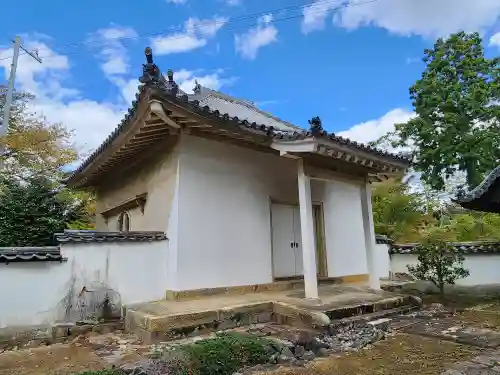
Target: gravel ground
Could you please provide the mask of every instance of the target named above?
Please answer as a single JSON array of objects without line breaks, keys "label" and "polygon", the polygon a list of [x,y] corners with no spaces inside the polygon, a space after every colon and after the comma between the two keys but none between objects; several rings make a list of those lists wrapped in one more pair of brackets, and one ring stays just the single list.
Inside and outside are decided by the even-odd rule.
[{"label": "gravel ground", "polygon": [[[283,353],[276,353],[272,355],[275,368],[266,372],[255,372],[253,368],[247,372],[274,375],[305,375],[320,374],[352,375],[385,374],[389,375],[414,374],[424,375],[439,374],[452,364],[456,362],[469,360],[482,352],[478,348],[447,342],[434,338],[426,338],[413,334],[395,333],[387,332],[383,324],[375,326],[365,325],[360,326],[348,325],[333,328],[330,334],[315,336],[299,334],[293,330],[289,330],[288,335],[282,335],[284,326],[270,326],[254,329],[253,334],[279,336],[289,349]],[[96,370],[110,367],[111,363],[135,363],[158,348],[144,345],[134,336],[121,333],[110,334],[79,338],[70,344],[63,344],[11,351],[0,354],[0,375],[69,375],[84,370]],[[493,329],[500,329],[500,305],[490,303],[467,310],[453,317],[457,323]],[[423,316],[429,313],[423,312],[414,315]],[[276,369],[276,365],[284,367]]]},{"label": "gravel ground", "polygon": [[259,372],[255,374],[278,375],[375,375],[381,374],[388,375],[416,374],[421,375],[434,375],[439,374],[452,364],[456,362],[471,359],[479,353],[478,349],[452,343],[430,339],[418,336],[399,334],[357,352],[348,353],[343,355],[335,355],[312,362],[303,368],[283,368],[268,372]]}]

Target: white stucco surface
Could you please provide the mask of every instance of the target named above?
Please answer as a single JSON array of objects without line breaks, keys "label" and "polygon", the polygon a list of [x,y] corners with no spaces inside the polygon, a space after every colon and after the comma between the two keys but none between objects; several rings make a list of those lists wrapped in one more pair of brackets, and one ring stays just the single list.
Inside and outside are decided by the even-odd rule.
[{"label": "white stucco surface", "polygon": [[152,301],[164,298],[167,281],[167,263],[168,241],[150,242],[110,243],[82,244],[75,245],[69,244],[63,245],[61,251],[67,262],[37,262],[0,264],[0,302],[0,327],[33,325],[51,322],[62,313],[61,301],[68,291],[73,275],[79,286],[86,286],[97,283],[103,283],[119,293],[123,304]]},{"label": "white stucco surface", "polygon": [[316,198],[323,202],[325,229],[324,227],[327,257],[328,273],[328,277],[336,277],[348,275],[358,275],[368,273],[367,268],[363,226],[360,195],[360,186],[354,183],[349,183],[341,181],[330,182],[318,181],[314,181],[316,188]]},{"label": "white stucco surface", "polygon": [[[179,149],[178,188],[176,197],[178,206],[176,249],[172,246],[169,261],[173,262],[177,276],[172,279],[169,289],[180,290],[268,283],[273,281],[271,215],[271,201],[298,205],[297,161],[290,159],[204,139],[183,135]],[[312,203],[323,203],[325,227],[325,240],[327,251],[329,276],[341,276],[367,273],[366,258],[361,215],[360,187],[354,183],[337,181],[329,182],[312,180]]]},{"label": "white stucco surface", "polygon": [[[495,284],[500,284],[500,255],[492,254],[486,254],[482,255],[478,254],[465,255],[464,267],[470,271],[470,276],[464,279],[457,280],[456,284],[466,286]],[[418,263],[416,254],[393,254],[391,257],[391,267],[393,273],[400,272],[408,274],[407,265],[415,265]]]},{"label": "white stucco surface", "polygon": [[390,278],[391,264],[389,253],[389,244],[375,244],[375,250],[376,252],[375,259],[378,278]]}]

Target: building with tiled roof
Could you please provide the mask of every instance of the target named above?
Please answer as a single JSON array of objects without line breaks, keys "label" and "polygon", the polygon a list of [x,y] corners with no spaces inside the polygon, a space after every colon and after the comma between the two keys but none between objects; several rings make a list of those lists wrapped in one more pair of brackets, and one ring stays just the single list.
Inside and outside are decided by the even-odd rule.
[{"label": "building with tiled roof", "polygon": [[307,130],[261,110],[253,102],[232,97],[197,84],[190,95],[180,90],[171,71],[164,77],[153,60],[152,50],[146,49],[147,59],[136,98],[124,119],[96,151],[87,158],[67,180],[69,186],[95,190],[97,198],[97,230],[101,232],[126,231],[165,233],[168,240],[164,242],[168,260],[167,290],[176,291],[269,283],[284,278],[304,278],[306,297],[317,298],[317,277],[368,282],[374,289],[378,287],[373,254],[375,243],[371,205],[371,181],[404,173],[409,164],[408,159],[326,132],[317,116],[312,119]]}]

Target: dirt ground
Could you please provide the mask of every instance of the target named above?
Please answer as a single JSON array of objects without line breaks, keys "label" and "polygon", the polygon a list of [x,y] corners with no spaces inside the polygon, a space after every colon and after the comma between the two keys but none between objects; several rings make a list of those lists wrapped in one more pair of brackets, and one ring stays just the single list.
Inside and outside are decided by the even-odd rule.
[{"label": "dirt ground", "polygon": [[[340,354],[317,360],[309,364],[304,368],[282,368],[266,373],[266,375],[320,375],[324,374],[349,375],[363,375],[374,374],[393,375],[410,374],[429,375],[439,374],[453,363],[470,359],[481,353],[479,348],[408,334],[398,333],[390,337],[358,352]],[[109,364],[88,348],[71,344],[60,344],[56,345],[7,352],[0,354],[0,375],[72,375],[79,372],[109,368]],[[470,326],[500,329],[500,301],[484,301],[480,304],[476,301],[476,307],[472,307],[472,302],[467,304],[468,309],[456,315],[454,319],[458,324],[463,323]]]},{"label": "dirt ground", "polygon": [[[454,363],[471,359],[481,352],[479,348],[413,335],[399,333],[358,352],[324,358],[314,361],[304,368],[284,368],[268,372],[264,375],[366,375],[370,374],[397,375],[407,374],[430,375],[436,375],[446,370],[447,366]],[[463,300],[453,298],[447,301],[446,306],[462,310],[453,320],[458,324],[463,324],[481,328],[500,329],[500,301],[478,301],[477,299]],[[429,303],[436,302],[435,298],[432,297],[423,302]]]},{"label": "dirt ground", "polygon": [[110,366],[106,363],[88,348],[78,347],[68,344],[58,344],[31,349],[26,349],[14,351],[10,351],[0,354],[0,375],[67,375],[77,373],[82,371],[97,370],[103,369]]},{"label": "dirt ground", "polygon": [[285,368],[266,373],[266,375],[369,375],[400,375],[405,374],[434,375],[439,374],[445,370],[447,365],[472,358],[480,351],[477,349],[442,341],[410,335],[398,334],[361,351],[339,356],[334,356],[313,362],[305,368]]}]

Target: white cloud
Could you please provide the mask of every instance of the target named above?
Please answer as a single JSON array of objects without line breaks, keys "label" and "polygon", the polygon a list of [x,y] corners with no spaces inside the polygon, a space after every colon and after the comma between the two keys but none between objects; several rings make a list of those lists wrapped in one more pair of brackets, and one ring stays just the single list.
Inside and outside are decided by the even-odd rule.
[{"label": "white cloud", "polygon": [[[121,96],[112,101],[98,101],[87,98],[78,90],[65,85],[65,78],[69,77],[71,65],[67,56],[60,55],[55,52],[45,43],[38,41],[31,41],[27,39],[23,44],[29,49],[39,49],[44,51],[44,60],[42,65],[26,55],[20,55],[17,73],[16,86],[18,90],[28,91],[36,95],[36,101],[31,109],[39,115],[46,117],[49,122],[60,122],[74,132],[74,141],[77,148],[86,154],[100,145],[103,141],[118,125],[138,90],[138,79],[131,79],[126,75],[115,72],[106,78],[121,90]],[[219,89],[225,85],[229,85],[235,81],[235,77],[226,77],[223,70],[218,70],[211,72],[205,72],[201,70],[189,71],[184,69],[175,73],[175,79],[184,90],[191,92],[196,78],[204,86],[215,89]],[[0,74],[2,69],[6,79],[10,70],[10,59],[3,59],[11,56],[12,52],[10,48],[0,49]]]},{"label": "white cloud", "polygon": [[337,133],[337,135],[348,138],[348,139],[359,142],[366,143],[377,140],[382,136],[395,130],[394,125],[398,123],[404,123],[414,116],[413,112],[401,108],[397,108],[388,112],[381,117],[377,119],[367,121],[353,126],[347,130]]},{"label": "white cloud", "polygon": [[303,15],[304,17],[301,25],[303,33],[307,34],[315,30],[319,30],[323,29],[325,25],[325,21],[328,16],[330,11],[340,4],[335,4],[330,1],[320,0],[315,0],[312,4],[308,6],[303,8]]},{"label": "white cloud", "polygon": [[166,3],[180,4],[184,4],[188,1],[186,0],[165,0],[168,2]]},{"label": "white cloud", "polygon": [[226,4],[230,6],[237,6],[242,4],[242,0],[226,0]]},{"label": "white cloud", "polygon": [[224,70],[218,70],[212,73],[206,73],[200,70],[196,71],[191,71],[183,69],[174,73],[174,77],[177,83],[181,89],[187,93],[192,93],[195,85],[195,79],[200,84],[205,87],[215,90],[219,90],[222,86],[228,86],[234,83],[237,79],[237,77],[223,77]]},{"label": "white cloud", "polygon": [[261,48],[277,41],[278,29],[271,23],[273,19],[272,14],[268,14],[261,17],[258,22],[257,26],[250,29],[245,33],[240,35],[235,35],[235,43],[236,51],[240,53],[245,58],[250,60],[255,59],[260,48]]},{"label": "white cloud", "polygon": [[489,45],[491,46],[498,47],[500,48],[500,32],[498,32],[490,37],[489,41]]},{"label": "white cloud", "polygon": [[[95,148],[114,128],[122,118],[125,108],[113,103],[105,102],[99,102],[87,99],[83,99],[80,91],[63,85],[64,80],[69,74],[70,64],[68,58],[55,52],[43,42],[26,40],[23,45],[30,49],[38,48],[44,51],[43,65],[38,63],[27,55],[20,55],[17,72],[16,83],[16,88],[36,95],[36,101],[31,109],[39,115],[45,116],[51,122],[61,122],[74,132],[74,142],[81,151],[88,152],[91,148]],[[0,60],[0,68],[3,68],[6,79],[10,71],[10,60]],[[0,49],[0,59],[11,55],[11,49]]]},{"label": "white cloud", "polygon": [[129,27],[124,27],[116,25],[112,25],[108,28],[100,29],[93,34],[90,39],[91,42],[98,43],[102,45],[99,55],[102,61],[101,68],[107,77],[111,77],[115,75],[128,73],[129,69],[128,56],[127,51],[122,42],[122,39],[127,38],[134,38],[138,35],[135,30]]},{"label": "white cloud", "polygon": [[[350,29],[366,26],[374,26],[383,28],[393,33],[401,35],[418,35],[432,38],[463,30],[468,31],[482,31],[494,24],[500,14],[500,1],[496,0],[421,0],[417,1],[399,0],[389,0],[369,2],[361,2],[357,0],[344,0],[341,8],[334,12],[334,23],[339,26]],[[304,9],[303,31],[308,32],[314,30],[321,29],[327,16],[332,13],[334,8],[339,8],[339,2],[336,6],[323,0],[316,0],[311,6]]]},{"label": "white cloud", "polygon": [[159,55],[163,55],[175,53],[179,53],[186,52],[205,46],[208,42],[204,39],[200,39],[194,35],[190,35],[179,33],[163,37],[156,37],[151,40],[152,47],[155,54]]},{"label": "white cloud", "polygon": [[208,39],[213,38],[219,30],[227,22],[227,18],[215,16],[213,18],[207,19],[189,18],[184,24],[185,31],[173,33],[169,35],[151,38],[151,43],[153,50],[156,55],[162,55],[186,52],[203,47],[208,44]]}]

